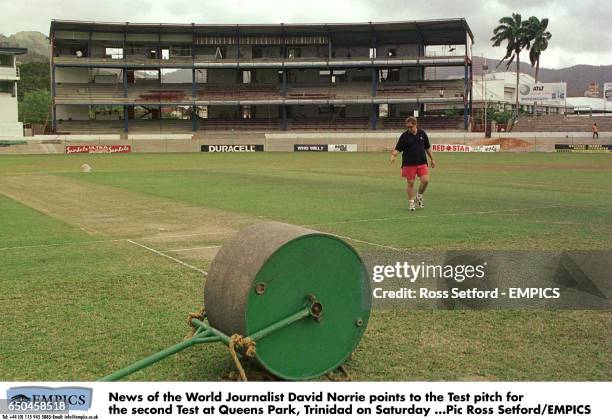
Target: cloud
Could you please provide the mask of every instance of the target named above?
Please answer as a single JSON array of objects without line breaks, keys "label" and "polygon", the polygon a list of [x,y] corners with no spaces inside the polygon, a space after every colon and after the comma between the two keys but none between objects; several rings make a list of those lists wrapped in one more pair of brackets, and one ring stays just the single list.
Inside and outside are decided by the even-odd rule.
[{"label": "cloud", "polygon": [[158,1],[150,0],[107,0],[103,2],[87,0],[28,0],[19,2],[6,2],[0,22],[0,28],[6,35],[25,30],[37,30],[48,34],[50,19],[132,22],[205,23],[267,23],[348,22],[387,21],[452,18],[465,17],[475,36],[474,52],[492,58],[503,57],[503,48],[492,48],[489,39],[499,17],[509,15],[513,12],[520,12],[525,19],[532,15],[550,18],[549,29],[553,36],[549,50],[542,55],[542,67],[563,67],[581,63],[596,65],[612,64],[612,8],[606,7],[598,0],[542,0],[535,2],[528,0],[486,0],[479,2],[456,0],[431,0],[427,2],[419,2],[400,0],[311,0],[259,1],[233,0],[202,0],[192,3],[173,0]]}]

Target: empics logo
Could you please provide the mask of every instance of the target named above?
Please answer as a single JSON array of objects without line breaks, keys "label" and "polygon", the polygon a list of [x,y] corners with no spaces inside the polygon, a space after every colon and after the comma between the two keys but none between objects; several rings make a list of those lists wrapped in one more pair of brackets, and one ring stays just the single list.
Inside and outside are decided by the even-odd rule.
[{"label": "empics logo", "polygon": [[28,386],[26,387],[16,387],[7,389],[7,400],[15,402],[43,402],[47,403],[58,402],[65,402],[69,410],[87,411],[91,408],[92,396],[93,392],[91,388],[77,387],[64,387],[56,388],[36,386]]},{"label": "empics logo", "polygon": [[25,395],[23,394],[18,394],[9,399],[12,402],[27,402],[31,401],[31,399]]}]

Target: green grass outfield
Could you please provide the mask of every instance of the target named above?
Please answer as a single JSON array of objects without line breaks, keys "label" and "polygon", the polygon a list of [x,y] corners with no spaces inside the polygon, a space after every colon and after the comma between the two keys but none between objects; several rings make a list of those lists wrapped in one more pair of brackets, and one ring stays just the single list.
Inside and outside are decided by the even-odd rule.
[{"label": "green grass outfield", "polygon": [[[168,154],[0,156],[0,341],[0,380],[93,380],[182,339],[187,330],[185,317],[202,304],[202,274],[126,241],[132,239],[206,271],[211,258],[205,251],[224,242],[228,233],[255,220],[280,220],[344,236],[360,251],[394,248],[409,249],[455,249],[610,250],[612,233],[612,159],[609,155],[535,154],[437,154],[438,166],[434,171],[425,209],[409,215],[399,168],[388,165],[386,153],[257,153],[249,154]],[[358,380],[612,380],[612,315],[602,311],[375,311],[365,336],[348,368]],[[215,380],[234,369],[227,349],[218,344],[191,348],[131,377],[135,380]],[[79,172],[83,162],[93,166],[93,173]],[[210,237],[195,231],[201,225],[211,232]]]}]

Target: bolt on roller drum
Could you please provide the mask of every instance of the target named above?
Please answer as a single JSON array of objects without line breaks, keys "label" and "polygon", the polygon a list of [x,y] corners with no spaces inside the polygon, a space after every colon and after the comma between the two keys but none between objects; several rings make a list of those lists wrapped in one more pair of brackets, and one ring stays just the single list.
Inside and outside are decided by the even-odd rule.
[{"label": "bolt on roller drum", "polygon": [[205,286],[205,299],[208,320],[211,326],[230,336],[237,333],[246,337],[271,325],[305,307],[310,296],[320,303],[314,312],[320,312],[320,317],[307,317],[258,340],[256,346],[256,358],[268,371],[284,379],[297,380],[317,377],[341,365],[354,350],[366,329],[371,307],[371,295],[368,275],[361,258],[351,246],[334,236],[287,224],[275,222],[264,222],[247,227],[227,242],[219,252],[211,265]]}]

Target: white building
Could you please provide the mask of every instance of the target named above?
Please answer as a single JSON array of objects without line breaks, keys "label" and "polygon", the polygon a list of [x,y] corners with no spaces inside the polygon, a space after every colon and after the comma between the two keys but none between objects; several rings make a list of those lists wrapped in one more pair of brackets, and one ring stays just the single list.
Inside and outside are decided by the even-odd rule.
[{"label": "white building", "polygon": [[17,83],[19,79],[19,73],[16,61],[16,56],[27,53],[27,49],[23,48],[18,48],[0,47],[0,136],[13,137],[23,137],[23,125],[18,120]]},{"label": "white building", "polygon": [[[485,100],[489,103],[503,104],[506,109],[513,109],[516,98],[516,72],[491,72],[484,75],[476,76],[474,78],[473,86],[474,108],[481,108]],[[538,103],[538,113],[543,113],[547,114],[556,113],[564,113],[566,106],[565,101],[559,101],[555,101]],[[527,74],[521,73],[519,79],[519,86],[525,85],[532,86],[535,84],[535,79],[531,76]],[[534,102],[519,100],[519,103],[522,110],[530,113],[534,111]]]},{"label": "white building", "polygon": [[[485,74],[484,77],[482,75],[474,77],[473,92],[475,101],[481,101],[485,99],[485,90],[487,101],[500,102],[505,102],[511,104],[515,104],[516,78],[516,72],[491,72]],[[535,84],[535,79],[529,75],[521,73],[519,79],[519,84]]]},{"label": "white building", "polygon": [[[484,75],[475,76],[473,82],[473,92],[474,108],[481,108],[485,100],[490,103],[495,103],[504,104],[505,109],[512,109],[515,102],[516,80],[516,72],[491,72]],[[576,113],[597,113],[612,112],[610,105],[607,106],[603,98],[581,97],[566,97],[564,101],[555,101],[538,103],[538,113],[550,114],[559,113],[573,114]],[[531,85],[535,84],[535,80],[531,75],[520,73],[519,85]],[[533,102],[528,102],[520,100],[521,109],[527,112],[533,112]]]},{"label": "white building", "polygon": [[606,102],[603,98],[583,97],[567,97],[567,113],[589,113],[587,114],[595,113],[599,114],[604,112],[608,113],[612,113],[612,103]]}]

